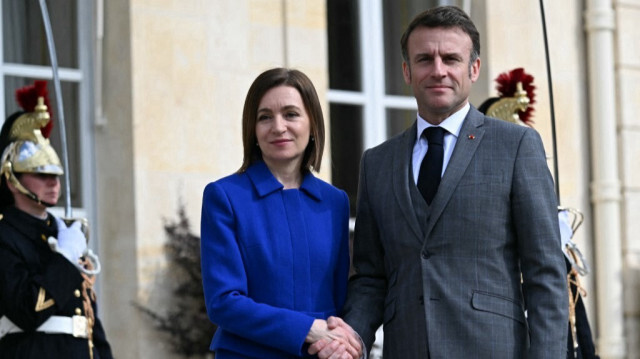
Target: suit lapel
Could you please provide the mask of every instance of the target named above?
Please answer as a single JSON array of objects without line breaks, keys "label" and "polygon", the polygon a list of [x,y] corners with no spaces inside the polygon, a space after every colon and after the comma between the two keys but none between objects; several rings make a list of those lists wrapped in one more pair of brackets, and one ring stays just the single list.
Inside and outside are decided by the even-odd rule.
[{"label": "suit lapel", "polygon": [[484,130],[482,126],[484,122],[484,115],[478,111],[472,106],[462,126],[452,155],[431,206],[431,218],[426,229],[425,238],[428,237],[434,225],[438,220],[447,204],[451,198],[455,189],[460,181],[484,136]]},{"label": "suit lapel", "polygon": [[417,125],[414,121],[414,124],[402,134],[393,150],[393,189],[400,208],[410,227],[420,241],[423,237],[421,227],[417,219],[411,198],[409,184],[412,177],[410,172],[413,146],[416,139]]}]

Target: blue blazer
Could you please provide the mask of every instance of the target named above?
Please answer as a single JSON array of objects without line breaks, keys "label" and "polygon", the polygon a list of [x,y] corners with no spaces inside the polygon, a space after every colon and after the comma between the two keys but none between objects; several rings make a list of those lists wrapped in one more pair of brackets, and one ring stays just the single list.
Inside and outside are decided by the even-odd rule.
[{"label": "blue blazer", "polygon": [[284,189],[262,161],[247,168],[245,173],[230,175],[206,186],[203,197],[201,228],[201,248],[202,272],[205,300],[209,319],[219,327],[209,348],[231,354],[235,357],[272,358],[300,357],[306,354],[305,338],[315,318],[325,319],[340,312],[345,301],[349,267],[349,207],[347,195],[342,191],[316,178],[310,173],[305,174],[300,189]]}]

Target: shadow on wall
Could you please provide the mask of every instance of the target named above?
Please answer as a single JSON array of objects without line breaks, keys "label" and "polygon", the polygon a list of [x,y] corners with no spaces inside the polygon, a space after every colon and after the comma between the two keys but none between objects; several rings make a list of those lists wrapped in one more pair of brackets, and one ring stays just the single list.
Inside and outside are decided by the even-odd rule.
[{"label": "shadow on wall", "polygon": [[154,292],[158,292],[164,299],[158,304],[149,307],[137,302],[131,303],[140,310],[151,323],[156,331],[162,334],[165,343],[168,343],[174,353],[187,358],[213,358],[213,354],[209,350],[209,346],[216,328],[209,320],[206,312],[202,284],[200,261],[200,238],[192,233],[189,221],[185,215],[184,205],[181,204],[178,210],[178,217],[176,221],[163,220],[165,232],[167,237],[164,248],[168,263],[167,267],[158,273]]},{"label": "shadow on wall", "polygon": [[[625,296],[624,300],[625,314],[625,331],[628,335],[627,340],[627,353],[640,353],[640,338],[634,338],[628,333],[636,333],[640,332],[640,301],[637,300],[640,298],[640,256],[635,254],[628,255],[624,277]],[[630,358],[638,358],[638,356],[629,355]]]}]

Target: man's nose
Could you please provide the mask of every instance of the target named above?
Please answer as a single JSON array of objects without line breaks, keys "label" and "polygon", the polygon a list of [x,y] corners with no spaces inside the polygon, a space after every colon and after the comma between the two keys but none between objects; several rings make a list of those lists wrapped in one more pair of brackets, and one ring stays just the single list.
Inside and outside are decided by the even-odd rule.
[{"label": "man's nose", "polygon": [[445,75],[446,73],[446,67],[444,63],[441,58],[435,58],[433,62],[433,75],[437,77],[441,77]]}]

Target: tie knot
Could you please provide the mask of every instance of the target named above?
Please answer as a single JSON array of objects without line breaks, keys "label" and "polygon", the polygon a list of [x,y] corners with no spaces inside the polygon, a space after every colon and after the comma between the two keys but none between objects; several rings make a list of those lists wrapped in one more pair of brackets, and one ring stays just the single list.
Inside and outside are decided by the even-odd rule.
[{"label": "tie knot", "polygon": [[446,130],[444,128],[437,126],[432,126],[424,130],[423,134],[427,139],[429,145],[434,144],[443,145],[443,141]]}]

